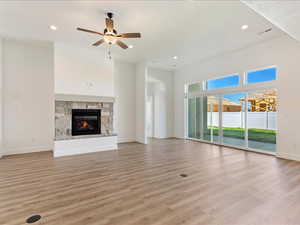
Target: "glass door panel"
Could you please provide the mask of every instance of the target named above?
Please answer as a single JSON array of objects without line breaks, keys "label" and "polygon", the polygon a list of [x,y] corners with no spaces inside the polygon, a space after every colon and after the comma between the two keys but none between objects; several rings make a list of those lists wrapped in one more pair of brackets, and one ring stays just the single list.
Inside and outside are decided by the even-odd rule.
[{"label": "glass door panel", "polygon": [[203,105],[202,109],[203,113],[203,123],[202,127],[203,131],[203,140],[210,141],[211,141],[211,131],[210,127],[211,121],[211,115],[210,108],[208,102],[208,98],[207,96],[203,96]]},{"label": "glass door panel", "polygon": [[219,141],[219,97],[217,96],[204,96],[203,99],[203,138],[204,140],[218,143]]},{"label": "glass door panel", "polygon": [[269,90],[252,92],[248,94],[248,112],[247,117],[248,139],[248,147],[254,149],[263,150],[271,152],[276,152],[276,144],[277,122],[277,92],[274,88]]},{"label": "glass door panel", "polygon": [[201,133],[202,117],[201,102],[202,102],[200,97],[194,97],[188,99],[188,137],[200,139],[201,137]]},{"label": "glass door panel", "polygon": [[188,101],[188,137],[192,138],[196,138],[196,98],[189,98]]},{"label": "glass door panel", "polygon": [[232,145],[233,146],[246,147],[245,132],[245,107],[246,93],[231,93],[223,95],[222,102],[222,127],[223,135],[222,140],[224,144]]},{"label": "glass door panel", "polygon": [[209,101],[212,103],[210,104],[212,115],[212,123],[211,127],[212,131],[212,141],[216,143],[218,143],[220,142],[219,137],[220,132],[219,131],[220,126],[219,119],[219,110],[220,98],[217,96],[209,96]]},{"label": "glass door panel", "polygon": [[196,110],[195,114],[196,118],[196,123],[195,128],[196,126],[195,138],[200,139],[201,137],[201,133],[202,117],[202,112],[201,107],[202,109],[201,105],[202,101],[201,102],[201,97],[196,97],[195,100],[196,101],[195,104]]}]

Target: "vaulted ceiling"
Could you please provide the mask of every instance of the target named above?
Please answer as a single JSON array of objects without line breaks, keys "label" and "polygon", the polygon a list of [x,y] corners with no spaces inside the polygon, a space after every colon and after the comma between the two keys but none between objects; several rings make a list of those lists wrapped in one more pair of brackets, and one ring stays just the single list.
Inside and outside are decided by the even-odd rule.
[{"label": "vaulted ceiling", "polygon": [[[195,61],[204,60],[226,52],[231,51],[281,36],[283,32],[275,27],[267,20],[240,1],[184,1],[0,1],[0,35],[7,37],[36,40],[65,42],[84,46],[88,46],[100,38],[100,36],[76,31],[77,26],[93,29],[102,32],[104,27],[105,12],[110,11],[115,13],[114,22],[119,32],[142,32],[142,39],[125,39],[126,44],[131,44],[135,48],[124,50],[114,46],[112,50],[114,57],[131,62],[147,61],[152,65],[157,67],[172,68],[178,67]],[[240,27],[245,24],[249,25],[249,29],[242,31]],[[53,24],[59,28],[55,31],[48,28]],[[101,45],[98,49],[106,50],[108,45]],[[272,27],[272,32],[260,33]],[[176,55],[178,59],[172,59]]]}]

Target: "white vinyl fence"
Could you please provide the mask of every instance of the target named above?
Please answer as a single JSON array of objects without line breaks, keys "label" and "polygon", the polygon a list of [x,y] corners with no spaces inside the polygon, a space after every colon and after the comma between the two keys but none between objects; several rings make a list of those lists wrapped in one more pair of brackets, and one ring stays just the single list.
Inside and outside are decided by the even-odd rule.
[{"label": "white vinyl fence", "polygon": [[[276,119],[277,117],[277,112],[249,112],[247,113],[248,117],[248,122],[247,126],[248,128],[269,129],[276,130],[277,128],[277,123]],[[244,128],[245,126],[244,121],[245,113],[243,112],[224,112],[222,113],[223,121],[223,127],[237,127]],[[212,126],[218,126],[219,117],[219,113],[217,112],[212,112],[212,114],[208,111],[207,118],[208,126],[211,126],[211,120],[212,122]]]}]

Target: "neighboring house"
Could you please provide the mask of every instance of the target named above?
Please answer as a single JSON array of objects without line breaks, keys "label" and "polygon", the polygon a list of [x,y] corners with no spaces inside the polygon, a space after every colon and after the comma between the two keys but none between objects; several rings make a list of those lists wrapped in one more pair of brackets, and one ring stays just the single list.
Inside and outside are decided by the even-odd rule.
[{"label": "neighboring house", "polygon": [[[247,99],[250,104],[251,110],[251,112],[276,112],[277,110],[277,95],[275,90],[269,90],[259,93],[255,93],[251,95],[248,96],[248,99]],[[245,102],[245,98],[241,98],[240,100],[241,102]]]},{"label": "neighboring house", "polygon": [[[228,100],[229,99],[223,98],[222,101],[223,107],[223,111],[226,112],[237,112],[242,110],[242,105]],[[218,112],[219,110],[219,98],[214,96],[210,96],[208,99],[208,111],[211,111],[211,105],[212,107],[212,111],[214,112]]]}]

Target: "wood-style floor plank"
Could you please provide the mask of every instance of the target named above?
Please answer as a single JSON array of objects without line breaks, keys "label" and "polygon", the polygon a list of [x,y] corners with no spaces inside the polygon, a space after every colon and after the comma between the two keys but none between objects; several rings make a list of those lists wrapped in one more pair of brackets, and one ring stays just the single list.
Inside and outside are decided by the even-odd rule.
[{"label": "wood-style floor plank", "polygon": [[[21,225],[26,224],[26,218],[39,213],[43,218],[35,224],[60,225],[213,225],[300,225],[300,163],[276,158],[271,156],[196,142],[176,139],[167,140],[151,140],[150,145],[145,145],[134,143],[120,145],[119,151],[111,151],[58,158],[54,159],[51,152],[36,153],[3,157],[0,161],[0,225]],[[187,174],[187,177],[181,177],[180,174]]]}]

